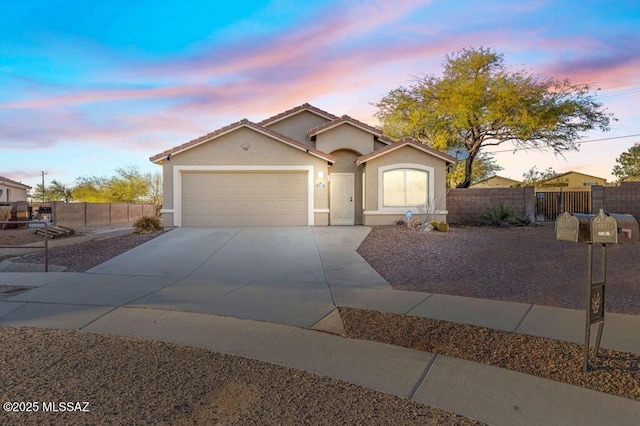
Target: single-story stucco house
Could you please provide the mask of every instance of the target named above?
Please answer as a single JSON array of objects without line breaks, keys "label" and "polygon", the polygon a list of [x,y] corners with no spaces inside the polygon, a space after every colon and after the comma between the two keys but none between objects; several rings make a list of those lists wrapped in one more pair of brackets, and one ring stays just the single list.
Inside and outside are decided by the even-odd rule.
[{"label": "single-story stucco house", "polygon": [[2,176],[0,176],[0,202],[8,202],[27,201],[27,191],[32,188],[27,185],[15,181]]},{"label": "single-story stucco house", "polygon": [[509,178],[495,175],[479,181],[469,186],[475,188],[506,188],[524,186],[522,182]]},{"label": "single-story stucco house", "polygon": [[573,171],[568,171],[535,183],[536,192],[570,192],[581,191],[590,192],[592,186],[598,185],[602,186],[606,185],[606,179],[604,178]]},{"label": "single-story stucco house", "polygon": [[282,226],[373,225],[392,224],[411,210],[415,214],[428,213],[433,220],[446,220],[446,168],[457,161],[453,157],[409,138],[395,142],[383,136],[382,131],[345,115],[339,117],[308,104],[304,104],[256,123],[245,119],[151,157],[150,161],[163,166],[163,221],[165,226]]}]

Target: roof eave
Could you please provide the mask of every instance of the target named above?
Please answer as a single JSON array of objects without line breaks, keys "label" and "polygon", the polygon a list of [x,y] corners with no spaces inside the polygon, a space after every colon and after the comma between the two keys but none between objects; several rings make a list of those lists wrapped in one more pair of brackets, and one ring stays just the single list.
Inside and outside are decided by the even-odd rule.
[{"label": "roof eave", "polygon": [[174,148],[163,152],[154,156],[150,157],[150,161],[160,165],[171,156],[176,155],[206,143],[242,128],[248,128],[271,138],[279,141],[291,147],[305,152],[316,157],[320,158],[333,164],[337,160],[333,156],[323,153],[312,148],[289,139],[260,125],[244,119],[234,125],[229,126],[223,131],[212,132],[210,137],[200,140],[196,139]]}]

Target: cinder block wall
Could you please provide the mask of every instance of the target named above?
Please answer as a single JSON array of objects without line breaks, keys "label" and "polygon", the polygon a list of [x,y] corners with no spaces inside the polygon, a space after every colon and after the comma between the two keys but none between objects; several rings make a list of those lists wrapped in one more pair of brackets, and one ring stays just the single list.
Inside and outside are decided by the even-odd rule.
[{"label": "cinder block wall", "polygon": [[108,226],[111,224],[110,215],[110,203],[86,203],[86,226],[91,227]]},{"label": "cinder block wall", "polygon": [[54,202],[52,205],[52,217],[53,215],[55,225],[66,226],[71,228],[78,227],[86,227],[86,203],[64,203]]},{"label": "cinder block wall", "polygon": [[619,186],[614,187],[596,186],[592,187],[592,204],[593,214],[597,213],[601,209],[609,213],[620,213],[633,215],[640,221],[640,182],[624,182]]},{"label": "cinder block wall", "polygon": [[534,187],[528,185],[527,187],[509,188],[469,188],[463,189],[453,188],[448,190],[446,203],[448,212],[447,218],[448,222],[461,224],[470,223],[474,224],[481,221],[487,209],[502,202],[505,206],[513,206],[520,213],[526,214],[533,223],[535,220],[535,194]]},{"label": "cinder block wall", "polygon": [[111,212],[110,210],[111,218],[111,224],[125,224],[129,223],[129,204],[124,204],[118,203],[120,204],[111,204]]},{"label": "cinder block wall", "polygon": [[99,227],[131,224],[142,215],[155,216],[155,209],[153,204],[99,203],[71,203],[55,202],[53,205],[53,216],[55,225],[71,227]]}]

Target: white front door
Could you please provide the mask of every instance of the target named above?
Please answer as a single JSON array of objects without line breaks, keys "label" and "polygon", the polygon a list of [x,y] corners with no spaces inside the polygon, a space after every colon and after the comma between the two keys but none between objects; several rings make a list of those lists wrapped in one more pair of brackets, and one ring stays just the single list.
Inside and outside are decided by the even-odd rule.
[{"label": "white front door", "polygon": [[354,173],[332,173],[330,176],[330,225],[354,225],[355,221],[354,178]]}]

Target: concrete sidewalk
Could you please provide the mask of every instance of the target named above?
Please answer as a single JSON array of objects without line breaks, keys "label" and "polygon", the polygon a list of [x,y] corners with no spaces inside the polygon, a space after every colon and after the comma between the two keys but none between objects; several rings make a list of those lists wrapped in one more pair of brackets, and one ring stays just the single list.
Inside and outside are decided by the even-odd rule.
[{"label": "concrete sidewalk", "polygon": [[[57,282],[69,285],[69,291],[59,293],[60,300],[49,294],[49,301],[31,300],[30,291],[0,302],[0,326],[28,326],[70,329],[162,340],[244,356],[328,376],[440,408],[496,425],[530,424],[635,425],[640,421],[640,402],[477,363],[374,342],[354,340],[295,326],[206,314],[136,306],[112,294],[110,287],[111,276],[81,273],[19,274],[0,274],[0,285],[11,283],[22,286],[29,284],[42,285],[41,290]],[[371,289],[343,292],[336,305],[399,312],[408,307],[407,314],[486,326],[582,343],[583,312],[563,309],[448,296]],[[602,346],[640,353],[640,342],[634,330],[640,329],[640,317],[627,315],[608,314]],[[90,283],[103,291],[104,303],[87,305],[78,300],[65,299],[63,294],[74,294],[70,283],[80,286]],[[133,280],[120,276],[118,283],[136,286],[128,297],[135,297],[135,292],[153,293],[171,282],[157,277]],[[311,327],[328,328],[322,324],[340,317],[333,311]]]},{"label": "concrete sidewalk", "polygon": [[[313,329],[340,331],[342,324],[335,308],[339,306],[362,308],[458,322],[582,343],[585,312],[525,304],[393,290],[354,251],[369,230],[357,227],[339,231],[321,228],[289,231],[275,239],[259,229],[243,234],[241,229],[215,230],[201,238],[188,232],[173,234],[145,247],[155,255],[145,258],[141,249],[106,263],[86,273],[0,273],[0,286],[32,288],[24,293],[0,297],[0,326],[26,326],[71,329],[162,340],[240,355],[328,376],[437,407],[492,424],[528,424],[633,425],[640,423],[640,402],[472,362],[374,342],[348,339]],[[601,346],[640,354],[640,317],[608,313]],[[288,261],[274,266],[266,261],[264,253],[278,249]],[[187,259],[175,258],[183,238],[197,251]],[[245,241],[259,239],[258,247],[247,251]],[[282,271],[292,269],[295,279],[288,280]],[[234,268],[242,270],[240,274],[229,274]],[[298,254],[306,260],[297,261]]]}]

